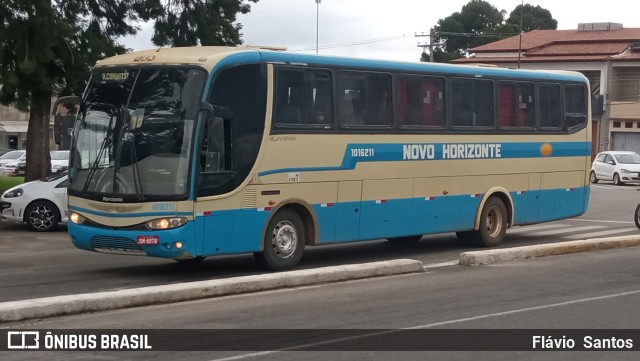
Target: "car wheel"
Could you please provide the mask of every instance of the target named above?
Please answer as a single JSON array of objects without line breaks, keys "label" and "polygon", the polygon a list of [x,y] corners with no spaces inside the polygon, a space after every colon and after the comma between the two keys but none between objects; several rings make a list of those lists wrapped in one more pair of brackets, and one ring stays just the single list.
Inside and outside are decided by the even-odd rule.
[{"label": "car wheel", "polygon": [[622,185],[622,183],[618,174],[619,173],[614,173],[613,179],[613,183],[616,185]]},{"label": "car wheel", "polygon": [[297,265],[302,257],[306,241],[304,226],[301,218],[298,213],[290,209],[282,209],[276,213],[270,221],[265,232],[263,242],[263,251],[258,253],[254,253],[256,260],[265,267],[271,270],[278,271],[290,269]]},{"label": "car wheel", "polygon": [[590,182],[594,184],[598,183],[598,179],[594,171],[591,171],[590,176]]},{"label": "car wheel", "polygon": [[28,205],[25,212],[25,221],[30,229],[34,231],[44,232],[54,230],[60,220],[60,213],[57,207],[51,202],[44,200],[37,200]]},{"label": "car wheel", "polygon": [[636,227],[640,229],[640,204],[637,205],[634,216],[634,219]]}]

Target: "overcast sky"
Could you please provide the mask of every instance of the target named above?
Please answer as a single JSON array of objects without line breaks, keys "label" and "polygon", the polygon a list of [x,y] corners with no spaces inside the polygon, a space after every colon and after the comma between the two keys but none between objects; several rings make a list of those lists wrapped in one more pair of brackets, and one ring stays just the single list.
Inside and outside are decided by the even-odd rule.
[{"label": "overcast sky", "polygon": [[[417,38],[416,33],[426,33],[439,20],[459,11],[470,0],[321,0],[319,7],[314,0],[261,0],[257,3],[251,3],[251,13],[238,16],[238,22],[243,25],[242,36],[245,45],[267,45],[285,47],[290,50],[316,53],[316,19],[319,14],[319,54],[363,57],[411,61],[418,60],[422,51],[417,44],[429,42],[427,37]],[[576,29],[578,23],[599,22],[612,22],[621,23],[626,27],[640,27],[640,15],[632,8],[633,0],[524,0],[525,4],[538,5],[549,10],[558,23],[558,29]],[[151,41],[152,25],[146,23],[136,37],[121,41],[129,48],[140,50],[152,47]],[[486,0],[499,10],[506,10],[508,15],[522,0]]]}]

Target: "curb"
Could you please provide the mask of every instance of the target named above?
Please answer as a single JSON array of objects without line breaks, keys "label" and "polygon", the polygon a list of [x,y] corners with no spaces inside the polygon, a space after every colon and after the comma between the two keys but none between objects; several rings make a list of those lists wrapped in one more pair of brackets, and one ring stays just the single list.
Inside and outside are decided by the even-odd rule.
[{"label": "curb", "polygon": [[472,266],[483,265],[517,260],[538,257],[559,255],[597,250],[628,247],[632,247],[640,245],[640,235],[635,236],[625,236],[583,240],[546,244],[481,251],[462,252],[459,257],[459,264]]},{"label": "curb", "polygon": [[412,273],[425,272],[421,261],[408,259],[395,260],[349,265],[335,266],[304,270],[292,271],[214,280],[137,288],[114,291],[50,297],[0,303],[0,322],[17,321],[83,313],[179,302],[230,295],[320,284],[342,281]]}]

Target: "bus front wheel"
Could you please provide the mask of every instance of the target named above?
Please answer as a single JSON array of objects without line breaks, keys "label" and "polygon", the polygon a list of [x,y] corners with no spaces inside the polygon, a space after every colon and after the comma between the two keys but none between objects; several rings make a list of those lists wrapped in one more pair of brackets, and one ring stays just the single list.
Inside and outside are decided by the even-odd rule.
[{"label": "bus front wheel", "polygon": [[275,214],[268,224],[263,240],[263,252],[255,253],[254,255],[258,262],[265,267],[271,270],[278,271],[290,269],[296,266],[302,257],[306,241],[304,227],[301,217],[295,211],[288,209],[282,209]]},{"label": "bus front wheel", "polygon": [[490,197],[485,204],[481,212],[479,230],[459,232],[456,233],[458,239],[465,242],[471,243],[478,246],[491,247],[496,246],[502,242],[506,233],[507,225],[507,211],[504,203],[499,197]]}]

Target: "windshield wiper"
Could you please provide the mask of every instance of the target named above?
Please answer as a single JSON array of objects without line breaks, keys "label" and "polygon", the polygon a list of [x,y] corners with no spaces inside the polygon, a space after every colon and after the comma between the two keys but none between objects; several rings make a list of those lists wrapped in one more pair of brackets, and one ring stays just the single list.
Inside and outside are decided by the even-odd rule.
[{"label": "windshield wiper", "polygon": [[[94,175],[97,170],[101,160],[112,136],[112,129],[114,117],[113,111],[114,107],[110,105],[109,110],[110,114],[110,118],[104,138],[96,158],[90,169],[84,184],[82,192],[86,193],[88,189]],[[86,114],[82,117],[86,119]]]}]

